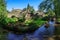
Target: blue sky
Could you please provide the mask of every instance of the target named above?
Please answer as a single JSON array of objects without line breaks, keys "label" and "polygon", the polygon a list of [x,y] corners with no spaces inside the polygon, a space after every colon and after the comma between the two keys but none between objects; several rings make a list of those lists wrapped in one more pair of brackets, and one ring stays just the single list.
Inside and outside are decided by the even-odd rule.
[{"label": "blue sky", "polygon": [[44,0],[8,0],[6,1],[7,3],[7,10],[11,11],[13,9],[11,8],[18,9],[22,9],[26,7],[27,7],[28,2],[31,6],[33,6],[36,11],[38,9],[38,5]]}]

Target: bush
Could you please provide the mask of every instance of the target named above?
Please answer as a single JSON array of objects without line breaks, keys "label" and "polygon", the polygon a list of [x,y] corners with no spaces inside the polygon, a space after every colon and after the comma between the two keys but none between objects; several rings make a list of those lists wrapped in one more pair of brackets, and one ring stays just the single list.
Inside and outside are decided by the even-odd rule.
[{"label": "bush", "polygon": [[60,18],[56,19],[59,21],[57,22],[60,22]]},{"label": "bush", "polygon": [[47,21],[40,20],[42,19],[38,19],[33,21],[36,25],[40,26],[46,22]]},{"label": "bush", "polygon": [[19,23],[20,22],[24,22],[26,20],[23,18],[18,18]]},{"label": "bush", "polygon": [[6,18],[5,20],[8,25],[7,24],[6,29],[12,31],[16,33],[16,32],[21,33],[27,33],[27,32],[29,33],[34,32],[38,27],[39,29],[40,25],[44,24],[45,21],[41,20],[42,19],[32,20],[26,20],[25,23],[23,22],[16,21],[18,20],[14,18]]},{"label": "bush", "polygon": [[25,25],[28,25],[32,22],[34,21],[32,20],[26,20],[25,23]]},{"label": "bush", "polygon": [[60,35],[60,24],[56,26],[58,27],[55,28],[55,35]]},{"label": "bush", "polygon": [[39,29],[38,25],[37,25],[33,22],[32,22],[28,25],[29,29],[28,27],[28,32],[30,33],[34,32],[38,27]]},{"label": "bush", "polygon": [[48,21],[50,17],[46,16],[42,18],[42,20],[47,21]]},{"label": "bush", "polygon": [[7,24],[11,22],[12,23],[14,23],[19,20],[16,18],[6,18],[5,20]]}]

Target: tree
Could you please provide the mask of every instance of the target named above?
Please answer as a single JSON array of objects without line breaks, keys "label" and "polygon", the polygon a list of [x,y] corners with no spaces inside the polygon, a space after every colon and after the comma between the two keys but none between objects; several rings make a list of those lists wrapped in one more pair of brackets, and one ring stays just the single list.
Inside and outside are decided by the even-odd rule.
[{"label": "tree", "polygon": [[31,7],[28,3],[27,8],[27,9],[31,9],[29,8]]},{"label": "tree", "polygon": [[44,0],[39,6],[39,10],[40,10],[44,11],[44,9],[47,13],[50,8],[53,12],[55,12],[56,16],[60,16],[60,7],[59,9],[60,5],[59,2],[60,4],[60,0]]},{"label": "tree", "polygon": [[35,11],[33,7],[31,7],[31,13],[35,14],[34,13]]},{"label": "tree", "polygon": [[24,7],[22,11],[26,11],[26,7],[25,9]]},{"label": "tree", "polygon": [[54,0],[54,9],[56,10],[54,10],[57,17],[60,17],[60,0]]},{"label": "tree", "polygon": [[4,21],[7,16],[6,4],[5,0],[0,0],[0,25],[2,25],[6,22]]},{"label": "tree", "polygon": [[49,17],[50,16],[52,17],[55,16],[55,12],[53,12],[50,8],[47,13]]},{"label": "tree", "polygon": [[52,9],[53,11],[52,4],[53,6],[53,1],[51,0],[45,0],[40,4],[39,5],[39,10],[43,10],[42,11],[44,10],[49,11],[47,10]]},{"label": "tree", "polygon": [[28,4],[27,6],[27,10],[31,13],[33,14],[35,11],[33,7]]}]

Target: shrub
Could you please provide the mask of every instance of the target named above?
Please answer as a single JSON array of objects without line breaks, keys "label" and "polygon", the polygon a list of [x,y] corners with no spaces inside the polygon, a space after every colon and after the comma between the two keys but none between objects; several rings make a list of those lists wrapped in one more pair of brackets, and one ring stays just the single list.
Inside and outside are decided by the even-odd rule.
[{"label": "shrub", "polygon": [[33,32],[38,28],[38,24],[37,26],[34,22],[32,22],[27,26],[29,27],[28,30],[29,33]]},{"label": "shrub", "polygon": [[45,21],[41,20],[42,19],[32,20],[27,20],[24,22],[20,22],[18,21],[14,18],[7,18],[5,19],[7,24],[8,24],[6,29],[14,32],[23,33],[27,33],[27,32],[29,33],[34,32],[38,27],[39,29],[39,26],[43,24]]},{"label": "shrub", "polygon": [[12,23],[14,23],[19,20],[16,18],[6,18],[5,20],[7,24],[11,22]]},{"label": "shrub", "polygon": [[26,20],[25,23],[25,25],[28,25],[32,22],[34,21],[32,20]]},{"label": "shrub", "polygon": [[38,19],[33,21],[36,25],[40,26],[46,22],[40,19]]},{"label": "shrub", "polygon": [[20,22],[24,22],[26,20],[23,18],[18,18],[19,23]]},{"label": "shrub", "polygon": [[42,18],[42,20],[47,21],[48,21],[50,17],[46,16]]}]

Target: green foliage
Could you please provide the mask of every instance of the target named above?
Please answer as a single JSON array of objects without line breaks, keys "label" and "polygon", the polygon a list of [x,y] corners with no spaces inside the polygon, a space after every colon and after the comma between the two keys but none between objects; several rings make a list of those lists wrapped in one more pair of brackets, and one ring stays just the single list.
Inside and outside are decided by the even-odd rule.
[{"label": "green foliage", "polygon": [[36,20],[40,18],[38,14],[39,13],[37,13],[33,15],[32,19]]},{"label": "green foliage", "polygon": [[60,17],[60,0],[54,0],[54,9],[56,10],[54,10],[57,17]]},{"label": "green foliage", "polygon": [[[46,22],[41,20],[41,19],[37,19],[37,20],[29,20],[25,22],[25,24],[24,24],[18,21],[18,22],[13,23],[14,21],[12,22],[12,20],[9,18],[6,21],[8,21],[7,23],[11,23],[7,26],[9,30],[13,31],[13,32],[15,31],[19,33],[27,33],[28,32],[29,33],[30,32],[31,33],[31,32],[34,32],[36,29],[39,28],[40,26]],[[12,23],[11,22],[12,22]]]},{"label": "green foliage", "polygon": [[60,22],[60,16],[58,19],[58,22]]},{"label": "green foliage", "polygon": [[31,11],[30,12],[30,13],[34,13],[35,11],[33,7],[28,4],[27,6],[27,10]]},{"label": "green foliage", "polygon": [[0,26],[3,25],[5,25],[5,19],[7,16],[6,5],[5,0],[0,0]]},{"label": "green foliage", "polygon": [[40,26],[46,22],[40,19],[38,19],[33,21],[36,25]]},{"label": "green foliage", "polygon": [[26,11],[26,8],[25,8],[21,11]]},{"label": "green foliage", "polygon": [[18,19],[16,18],[11,18],[11,21],[14,22],[18,21]]},{"label": "green foliage", "polygon": [[60,5],[59,2],[60,4],[60,0],[44,0],[39,6],[39,10],[45,11],[44,10],[47,12],[48,12],[50,8],[52,12],[53,11],[56,15],[57,17],[60,16],[60,7],[59,9]]},{"label": "green foliage", "polygon": [[16,18],[7,18],[5,19],[6,23],[5,21],[6,24],[10,23],[14,23],[19,20]]},{"label": "green foliage", "polygon": [[55,16],[55,14],[50,8],[47,13],[49,17],[50,16]]},{"label": "green foliage", "polygon": [[[43,2],[39,4],[39,10],[44,11],[44,10],[48,11],[49,9],[54,10],[54,8],[52,8],[54,5],[53,4],[53,0],[44,0]],[[53,6],[52,6],[52,5],[53,5]]]},{"label": "green foliage", "polygon": [[26,20],[25,23],[25,25],[28,25],[32,22],[34,21],[32,20]]},{"label": "green foliage", "polygon": [[59,26],[55,28],[55,35],[60,35],[60,26]]},{"label": "green foliage", "polygon": [[18,18],[19,23],[20,22],[24,22],[25,20],[24,16],[23,18]]},{"label": "green foliage", "polygon": [[40,27],[36,24],[37,23],[31,22],[28,26],[29,28],[28,29],[29,33],[33,32],[38,28]]},{"label": "green foliage", "polygon": [[50,16],[46,16],[42,18],[42,20],[47,21],[49,21]]},{"label": "green foliage", "polygon": [[8,40],[6,39],[7,33],[7,31],[6,30],[2,30],[4,29],[0,27],[0,40]]},{"label": "green foliage", "polygon": [[34,14],[35,11],[33,7],[29,8],[31,9],[31,13]]}]

